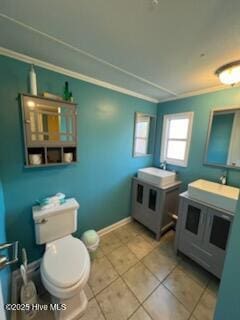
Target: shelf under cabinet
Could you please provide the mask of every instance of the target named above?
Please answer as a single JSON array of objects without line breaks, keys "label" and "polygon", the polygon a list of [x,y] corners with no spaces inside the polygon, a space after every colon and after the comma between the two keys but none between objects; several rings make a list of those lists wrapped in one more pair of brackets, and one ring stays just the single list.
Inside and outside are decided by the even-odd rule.
[{"label": "shelf under cabinet", "polygon": [[[33,168],[51,166],[67,165],[76,164],[77,162],[77,156],[76,151],[77,153],[76,147],[29,147],[31,148],[27,148],[27,160],[25,166],[25,168]],[[31,164],[31,162],[30,157],[35,155],[36,156],[40,156],[41,158],[41,163],[37,164]],[[68,153],[68,157],[72,155],[72,160],[68,161],[65,161],[65,154]]]}]

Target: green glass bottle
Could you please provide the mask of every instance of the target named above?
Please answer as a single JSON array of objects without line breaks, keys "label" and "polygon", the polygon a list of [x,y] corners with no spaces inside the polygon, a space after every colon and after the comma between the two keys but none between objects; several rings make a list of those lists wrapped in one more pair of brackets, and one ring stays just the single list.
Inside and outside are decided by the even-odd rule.
[{"label": "green glass bottle", "polygon": [[65,82],[64,93],[64,100],[68,101],[69,99],[69,85],[67,81]]}]

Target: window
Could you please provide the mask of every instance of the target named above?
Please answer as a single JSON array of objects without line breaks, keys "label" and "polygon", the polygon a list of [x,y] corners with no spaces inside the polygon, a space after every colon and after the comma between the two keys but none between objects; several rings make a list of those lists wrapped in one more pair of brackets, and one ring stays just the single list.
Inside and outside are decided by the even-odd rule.
[{"label": "window", "polygon": [[182,113],[166,115],[164,117],[162,138],[161,161],[166,161],[167,163],[182,166],[187,166],[192,131],[193,113],[194,112]]},{"label": "window", "polygon": [[153,149],[154,138],[155,124],[155,117],[153,116],[141,113],[136,113],[135,116],[135,125],[134,142],[133,155],[134,157],[145,156],[152,153]]}]

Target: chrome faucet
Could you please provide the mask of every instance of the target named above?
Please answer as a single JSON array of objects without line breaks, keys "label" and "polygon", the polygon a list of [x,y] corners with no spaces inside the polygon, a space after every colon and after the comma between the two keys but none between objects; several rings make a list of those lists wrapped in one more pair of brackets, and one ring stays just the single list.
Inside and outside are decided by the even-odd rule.
[{"label": "chrome faucet", "polygon": [[226,185],[227,183],[227,171],[224,171],[223,175],[219,178],[220,182],[222,185]]},{"label": "chrome faucet", "polygon": [[160,169],[165,170],[167,170],[167,163],[168,162],[164,161],[160,163]]}]

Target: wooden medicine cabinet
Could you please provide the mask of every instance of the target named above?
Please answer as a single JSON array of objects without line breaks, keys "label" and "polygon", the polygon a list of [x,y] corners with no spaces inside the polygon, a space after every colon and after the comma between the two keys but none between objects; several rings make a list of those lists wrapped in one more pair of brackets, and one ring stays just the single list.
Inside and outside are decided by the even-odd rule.
[{"label": "wooden medicine cabinet", "polygon": [[76,104],[71,102],[60,100],[55,100],[43,97],[26,94],[21,94],[20,97],[21,101],[25,148],[25,167],[39,167],[53,165],[71,164],[77,162],[77,134],[76,121],[77,115],[76,108]]}]

